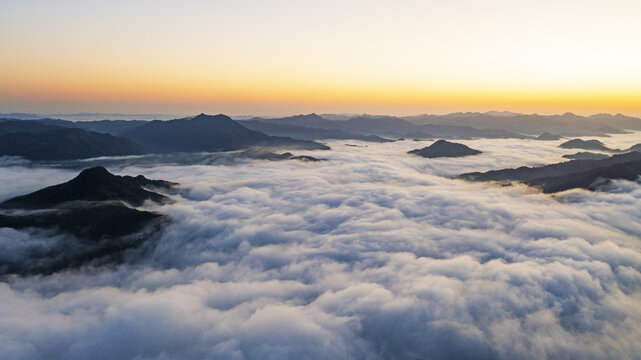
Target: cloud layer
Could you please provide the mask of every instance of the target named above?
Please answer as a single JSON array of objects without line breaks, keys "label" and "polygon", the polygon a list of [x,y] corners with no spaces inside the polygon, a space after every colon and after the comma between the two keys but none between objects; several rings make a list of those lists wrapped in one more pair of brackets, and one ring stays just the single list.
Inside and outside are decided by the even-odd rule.
[{"label": "cloud layer", "polygon": [[[464,172],[559,161],[567,151],[556,148],[557,142],[506,140],[471,140],[464,143],[485,153],[461,159],[424,159],[405,152],[429,144],[410,141],[353,148],[334,141],[331,152],[309,153],[328,160],[318,163],[241,160],[201,165],[130,163],[112,168],[117,172],[179,182],[183,185],[173,204],[152,207],[173,219],[152,253],[132,255],[128,262],[118,267],[88,268],[39,277],[11,278],[0,284],[0,358],[13,359],[126,359],[216,358],[235,359],[392,359],[575,358],[579,359],[636,358],[641,349],[641,185],[616,181],[610,193],[594,193],[578,189],[551,197],[521,186],[502,187],[490,184],[472,184],[448,178]],[[43,180],[3,187],[1,195],[29,190],[73,176],[74,171],[25,168],[16,164],[0,168],[1,179],[26,176]],[[20,252],[21,243],[47,242],[37,235],[1,229],[0,250]],[[637,143],[638,135],[613,138],[611,143]]]}]

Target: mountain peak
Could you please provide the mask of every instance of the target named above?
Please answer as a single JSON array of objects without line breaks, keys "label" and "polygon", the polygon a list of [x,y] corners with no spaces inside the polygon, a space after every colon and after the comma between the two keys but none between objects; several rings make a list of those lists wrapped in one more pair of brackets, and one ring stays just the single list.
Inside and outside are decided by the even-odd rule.
[{"label": "mountain peak", "polygon": [[72,201],[123,201],[138,206],[142,205],[147,199],[156,202],[164,202],[167,198],[160,194],[146,190],[142,187],[150,186],[161,188],[169,188],[175,184],[159,180],[150,180],[142,176],[135,177],[114,175],[102,166],[97,166],[83,170],[78,176],[68,182],[46,188],[27,195],[20,196],[3,202],[2,207],[44,208],[50,206]]},{"label": "mountain peak", "polygon": [[409,153],[418,155],[426,158],[447,157],[459,157],[480,154],[480,151],[470,148],[463,144],[446,141],[441,139],[429,146],[421,149],[417,149],[407,152]]},{"label": "mountain peak", "polygon": [[99,176],[99,177],[112,175],[113,176],[107,169],[102,166],[96,166],[94,167],[85,169],[76,177],[94,177]]},{"label": "mountain peak", "polygon": [[194,120],[208,120],[225,119],[229,119],[231,120],[232,119],[225,115],[224,114],[210,115],[203,113],[202,113],[191,119]]}]

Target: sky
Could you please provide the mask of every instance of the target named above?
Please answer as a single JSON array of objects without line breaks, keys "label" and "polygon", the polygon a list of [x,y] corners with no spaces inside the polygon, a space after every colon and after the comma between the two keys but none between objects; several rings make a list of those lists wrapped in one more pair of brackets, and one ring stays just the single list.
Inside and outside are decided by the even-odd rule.
[{"label": "sky", "polygon": [[641,116],[641,3],[637,0],[580,1],[466,0],[428,1],[392,0],[260,1],[256,0],[128,1],[1,1],[0,13],[0,112],[124,112],[185,114],[208,113],[279,115],[314,112],[410,114],[500,110],[545,113],[622,113]]}]

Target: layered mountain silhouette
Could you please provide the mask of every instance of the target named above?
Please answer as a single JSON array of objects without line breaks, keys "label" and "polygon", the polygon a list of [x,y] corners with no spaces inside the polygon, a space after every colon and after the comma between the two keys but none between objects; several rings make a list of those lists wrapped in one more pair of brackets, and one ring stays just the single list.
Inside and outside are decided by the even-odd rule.
[{"label": "layered mountain silhouette", "polygon": [[394,141],[375,135],[364,135],[351,133],[340,129],[328,129],[295,125],[284,123],[268,122],[257,120],[248,120],[241,123],[251,130],[260,131],[273,136],[285,136],[299,139],[310,140],[328,139],[351,140],[357,140],[373,142],[389,142]]},{"label": "layered mountain silhouette", "polygon": [[576,160],[539,167],[522,167],[515,169],[494,170],[483,173],[479,172],[469,173],[460,175],[459,178],[474,181],[517,181],[540,188],[544,193],[552,193],[575,188],[594,190],[605,183],[615,179],[636,180],[641,173],[641,152],[630,152],[625,154],[616,155],[600,160]]},{"label": "layered mountain silhouette", "polygon": [[610,157],[610,155],[602,154],[603,153],[585,152],[578,152],[576,153],[563,155],[563,159],[564,158],[575,160],[599,160],[606,159]]},{"label": "layered mountain silhouette", "polygon": [[[19,156],[32,160],[68,160],[107,156],[135,155],[147,153],[194,152],[229,151],[256,147],[283,147],[292,149],[327,150],[327,146],[316,142],[277,136],[270,136],[259,131],[253,131],[224,115],[209,116],[201,113],[197,117],[164,121],[132,121],[112,120],[76,122],[52,119],[42,119],[37,121],[17,120],[0,121],[0,155]],[[100,132],[85,130],[92,129]]]},{"label": "layered mountain silhouette", "polygon": [[615,152],[620,150],[611,149],[607,147],[601,141],[595,140],[591,140],[573,139],[559,145],[559,147],[569,149],[599,150],[602,151]]},{"label": "layered mountain silhouette", "polygon": [[0,135],[18,133],[26,133],[30,134],[37,133],[41,133],[54,130],[59,130],[63,127],[47,124],[35,121],[11,120],[6,121],[0,121]]},{"label": "layered mountain silhouette", "polygon": [[[582,116],[571,113],[552,115],[526,114],[490,111],[485,113],[472,112],[437,115],[424,114],[413,116],[400,117],[365,115],[308,114],[275,119],[261,118],[252,118],[257,121],[325,129],[339,129],[348,131],[347,127],[354,129],[353,133],[361,135],[375,134],[385,136],[413,138],[402,134],[410,132],[407,131],[400,132],[391,127],[400,123],[395,123],[394,119],[405,121],[411,123],[400,126],[415,126],[411,131],[415,131],[423,125],[444,125],[450,127],[447,132],[457,132],[456,127],[469,127],[460,131],[467,132],[467,135],[450,135],[421,130],[436,137],[445,138],[484,137],[513,137],[518,136],[535,137],[545,132],[567,137],[578,136],[590,136],[617,133],[624,133],[628,130],[641,131],[641,119],[620,114],[599,114],[588,116]],[[40,114],[0,114],[4,117],[44,121],[48,124],[62,126],[83,128],[87,130],[121,135],[126,130],[147,122],[142,120],[132,121],[114,120],[92,121],[67,121],[56,119],[44,119]],[[352,122],[344,128],[340,124],[353,118],[383,118],[380,128],[370,131],[366,128],[371,121],[361,119]],[[84,114],[84,118],[94,119],[101,114]],[[74,119],[83,119],[83,114],[68,114]]]},{"label": "layered mountain silhouette", "polygon": [[451,142],[444,140],[439,140],[427,147],[410,151],[407,153],[418,155],[427,158],[450,157],[461,157],[479,154],[482,152],[471,148],[463,144]]},{"label": "layered mountain silhouette", "polygon": [[136,209],[128,205],[138,206],[147,201],[163,203],[169,199],[165,196],[148,189],[153,188],[171,189],[176,184],[160,180],[149,180],[142,176],[115,176],[101,166],[84,170],[75,178],[65,183],[48,187],[30,194],[16,197],[0,203],[0,227],[7,227],[17,229],[41,229],[49,234],[61,236],[64,242],[51,244],[31,252],[32,259],[25,263],[4,264],[0,266],[0,274],[13,273],[46,273],[90,263],[101,263],[119,261],[126,251],[138,248],[158,231],[163,221],[163,216],[153,212]]},{"label": "layered mountain silhouette", "polygon": [[330,147],[312,141],[298,140],[287,137],[280,137],[270,136],[258,131],[252,131],[225,115],[209,115],[201,114],[193,118],[164,121],[152,121],[123,133],[123,135],[133,140],[150,151],[155,152],[205,152],[237,150],[256,146],[271,147],[284,147],[311,150],[326,150]]},{"label": "layered mountain silhouette", "polygon": [[444,124],[449,125],[472,126],[479,128],[485,128],[502,129],[510,132],[532,136],[547,132],[567,137],[574,136],[592,136],[613,133],[621,133],[625,130],[641,131],[641,119],[620,114],[613,115],[607,114],[600,114],[589,116],[582,116],[570,113],[551,115],[505,113],[490,112],[484,113],[467,112],[469,113],[455,113],[444,115],[420,115],[402,118],[417,124]]},{"label": "layered mountain silhouette", "polygon": [[[32,160],[63,160],[107,156],[132,155],[145,153],[208,152],[247,149],[255,147],[280,147],[290,149],[328,149],[325,145],[312,141],[322,139],[351,139],[384,143],[389,138],[428,139],[514,138],[546,140],[557,140],[561,136],[584,135],[602,135],[606,133],[620,133],[629,130],[641,130],[641,119],[619,115],[602,114],[585,117],[570,113],[548,116],[533,114],[528,115],[503,112],[483,113],[457,113],[445,115],[422,115],[407,117],[363,115],[354,116],[309,114],[280,118],[254,118],[244,121],[236,121],[224,115],[207,115],[164,121],[129,120],[71,121],[49,118],[33,120],[8,121],[0,119],[0,155],[22,156]],[[577,149],[618,152],[595,144],[575,144]],[[9,114],[18,117],[36,119],[34,114]]]},{"label": "layered mountain silhouette", "polygon": [[[418,124],[399,117],[387,116],[375,116],[363,115],[340,120],[330,120],[314,114],[280,118],[252,118],[251,122],[267,123],[281,125],[290,125],[302,127],[296,130],[300,134],[306,134],[310,137],[320,129],[333,130],[339,130],[349,134],[362,136],[375,135],[380,137],[427,138],[439,137],[444,138],[526,138],[525,136],[515,133],[498,129],[481,129],[470,126],[461,126],[442,124]],[[406,136],[409,134],[423,134],[423,136]]]},{"label": "layered mountain silhouette", "polygon": [[56,126],[24,121],[10,122],[0,122],[0,156],[20,156],[30,160],[65,160],[90,158],[104,156],[119,156],[141,154],[145,152],[136,144],[128,139],[111,135],[77,129],[56,127]]}]

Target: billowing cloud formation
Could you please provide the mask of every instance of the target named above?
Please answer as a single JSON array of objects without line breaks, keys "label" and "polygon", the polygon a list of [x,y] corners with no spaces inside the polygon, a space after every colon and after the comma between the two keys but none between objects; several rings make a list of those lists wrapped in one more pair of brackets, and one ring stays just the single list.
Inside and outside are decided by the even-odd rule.
[{"label": "billowing cloud formation", "polygon": [[[332,143],[333,152],[311,153],[328,161],[313,163],[242,160],[218,165],[128,165],[116,171],[181,182],[182,188],[174,203],[153,208],[173,218],[154,250],[117,267],[88,268],[39,277],[11,278],[0,286],[0,341],[3,357],[10,359],[126,359],[220,358],[229,359],[392,359],[637,358],[641,349],[641,185],[616,181],[611,192],[598,194],[576,189],[551,197],[521,186],[502,187],[490,184],[474,184],[447,178],[463,172],[558,161],[566,151],[555,147],[559,143],[512,140],[477,140],[464,143],[485,153],[470,158],[428,160],[405,153],[426,143],[404,142],[353,147]],[[25,233],[4,230],[2,250],[28,240]],[[15,167],[2,169],[2,177],[9,178],[14,171],[36,171]],[[630,134],[612,141],[635,142]],[[66,170],[51,171],[62,178]]]}]

